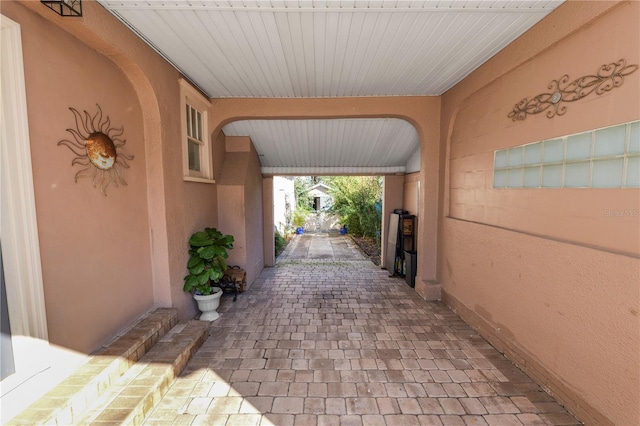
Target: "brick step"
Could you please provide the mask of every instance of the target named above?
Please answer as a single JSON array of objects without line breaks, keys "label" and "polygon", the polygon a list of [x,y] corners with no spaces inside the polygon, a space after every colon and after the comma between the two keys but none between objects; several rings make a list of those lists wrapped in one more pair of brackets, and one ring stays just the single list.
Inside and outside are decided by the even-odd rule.
[{"label": "brick step", "polygon": [[21,413],[9,421],[8,425],[24,425],[57,424],[61,425],[76,424],[84,411],[141,358],[177,324],[177,309],[159,308],[146,314],[130,327],[102,348],[91,355],[89,360],[72,374]]},{"label": "brick step", "polygon": [[141,425],[147,417],[160,401],[172,383],[179,375],[193,355],[207,338],[208,322],[194,320],[186,323],[181,323],[177,325],[115,383],[108,390],[104,395],[85,411],[84,416],[79,419],[78,424],[84,424]]}]

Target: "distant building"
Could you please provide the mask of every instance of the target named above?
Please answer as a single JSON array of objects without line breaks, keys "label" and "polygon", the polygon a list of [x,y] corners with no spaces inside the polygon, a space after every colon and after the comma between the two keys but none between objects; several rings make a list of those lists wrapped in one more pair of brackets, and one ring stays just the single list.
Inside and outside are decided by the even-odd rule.
[{"label": "distant building", "polygon": [[274,221],[274,225],[277,231],[283,234],[291,227],[291,217],[296,204],[294,185],[294,178],[285,176],[275,176],[273,179],[273,185]]},{"label": "distant building", "polygon": [[318,183],[310,188],[307,192],[309,196],[313,199],[313,208],[317,211],[326,209],[332,206],[333,199],[330,194],[331,188],[323,183]]}]

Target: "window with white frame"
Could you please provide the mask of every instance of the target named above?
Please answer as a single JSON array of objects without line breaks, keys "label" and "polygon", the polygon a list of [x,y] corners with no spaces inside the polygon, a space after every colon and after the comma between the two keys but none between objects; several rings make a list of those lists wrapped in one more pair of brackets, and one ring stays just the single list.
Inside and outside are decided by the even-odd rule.
[{"label": "window with white frame", "polygon": [[640,121],[631,122],[609,127],[495,151],[493,188],[640,188]]},{"label": "window with white frame", "polygon": [[196,90],[186,81],[182,79],[180,81],[182,112],[183,163],[184,175],[184,179],[190,181],[214,183],[212,166],[211,143],[207,128],[208,110],[210,102]]}]

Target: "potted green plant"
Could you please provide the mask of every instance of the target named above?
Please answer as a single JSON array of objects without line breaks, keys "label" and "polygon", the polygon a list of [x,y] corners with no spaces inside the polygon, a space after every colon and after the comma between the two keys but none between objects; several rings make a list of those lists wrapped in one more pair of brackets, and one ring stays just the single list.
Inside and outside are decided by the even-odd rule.
[{"label": "potted green plant", "polygon": [[292,221],[296,229],[296,234],[304,234],[304,225],[308,216],[308,212],[299,207],[297,207],[293,213]]},{"label": "potted green plant", "polygon": [[227,268],[225,259],[228,258],[228,250],[233,248],[234,236],[226,235],[214,228],[207,228],[203,231],[198,231],[189,238],[189,252],[190,257],[187,264],[189,274],[184,278],[185,282],[183,287],[184,291],[192,293],[202,314],[200,320],[212,321],[217,319],[219,315],[216,310],[218,308],[222,290],[214,285],[222,279]]}]

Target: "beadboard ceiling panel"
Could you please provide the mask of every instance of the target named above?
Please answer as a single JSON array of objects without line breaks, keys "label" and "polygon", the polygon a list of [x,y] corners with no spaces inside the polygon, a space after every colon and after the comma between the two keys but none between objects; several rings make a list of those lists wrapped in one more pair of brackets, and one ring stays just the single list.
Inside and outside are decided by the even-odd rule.
[{"label": "beadboard ceiling panel", "polygon": [[440,95],[540,20],[562,2],[557,0],[376,1],[314,0],[303,1],[99,0],[106,8],[138,33],[211,97],[315,97],[425,95]]},{"label": "beadboard ceiling panel", "polygon": [[419,147],[419,139],[415,128],[408,122],[398,119],[335,119],[331,120],[246,120],[229,123],[222,129],[225,134],[231,136],[250,136],[260,158],[263,173],[274,174],[333,174],[381,174],[404,173],[407,162]]},{"label": "beadboard ceiling panel", "polygon": [[[98,0],[102,5],[141,37],[210,97],[254,97],[273,98],[441,95],[561,4],[563,0],[245,0]],[[411,155],[406,147],[417,149],[413,134],[402,140],[397,134],[393,142],[399,149],[375,149],[390,142],[392,120],[368,120],[355,123],[348,120],[313,120],[307,123],[247,122],[225,127],[224,133],[249,135],[259,149],[263,168],[322,170],[326,167],[367,170],[377,167],[402,167]],[[354,128],[367,138],[353,136]]]}]

